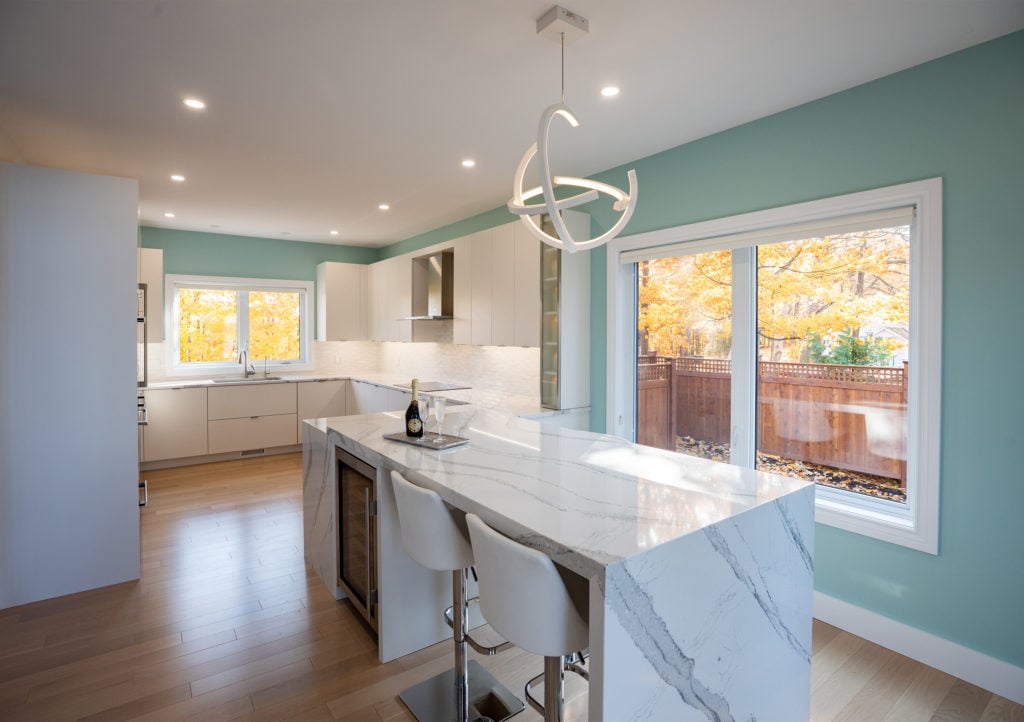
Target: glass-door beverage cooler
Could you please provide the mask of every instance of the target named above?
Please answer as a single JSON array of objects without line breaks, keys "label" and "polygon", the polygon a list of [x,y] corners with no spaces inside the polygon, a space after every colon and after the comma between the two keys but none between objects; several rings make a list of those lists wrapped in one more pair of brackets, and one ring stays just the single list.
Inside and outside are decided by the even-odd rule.
[{"label": "glass-door beverage cooler", "polygon": [[338,504],[339,566],[338,583],[352,604],[373,629],[377,630],[377,556],[376,531],[377,527],[375,487],[376,470],[361,460],[338,448],[336,455],[337,462]]}]

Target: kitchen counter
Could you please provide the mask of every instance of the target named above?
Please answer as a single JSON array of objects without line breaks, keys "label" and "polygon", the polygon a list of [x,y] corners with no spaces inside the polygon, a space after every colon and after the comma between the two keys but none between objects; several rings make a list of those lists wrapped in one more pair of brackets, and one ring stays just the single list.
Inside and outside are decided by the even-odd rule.
[{"label": "kitchen counter", "polygon": [[[356,375],[328,374],[311,372],[291,373],[275,373],[276,380],[262,381],[260,372],[254,377],[256,381],[242,379],[242,375],[212,378],[181,378],[148,383],[146,388],[157,389],[229,386],[251,384],[289,383],[326,380],[349,380],[367,383],[398,391],[409,392],[409,377],[390,373],[361,373]],[[554,410],[541,407],[537,401],[513,397],[499,399],[501,409],[510,414],[537,419],[568,415],[588,415],[589,407],[576,409]],[[437,391],[423,391],[430,396],[441,395],[457,403],[473,403],[473,388],[460,384],[443,384],[458,387]],[[584,418],[580,425],[588,426]]]},{"label": "kitchen counter", "polygon": [[343,449],[377,468],[379,587],[379,649],[382,662],[414,651],[450,635],[435,613],[450,603],[450,584],[414,564],[402,550],[389,472],[396,468],[458,509],[475,513],[503,533],[542,552],[590,582],[590,720],[808,719],[809,712],[814,486],[803,481],[631,444],[615,437],[548,427],[533,421],[460,406],[446,418],[444,431],[469,438],[471,444],[440,453],[386,440],[382,436],[403,427],[398,413],[311,420],[304,425],[304,518],[308,557],[330,588],[336,576],[333,524],[334,448]]}]

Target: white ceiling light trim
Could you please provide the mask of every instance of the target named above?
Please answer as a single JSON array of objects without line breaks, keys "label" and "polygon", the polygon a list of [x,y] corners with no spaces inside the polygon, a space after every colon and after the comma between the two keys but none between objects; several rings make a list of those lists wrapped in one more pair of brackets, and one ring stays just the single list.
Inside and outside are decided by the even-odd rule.
[{"label": "white ceiling light trim", "polygon": [[[556,31],[562,46],[562,102],[549,106],[542,114],[538,128],[537,140],[522,157],[514,175],[513,196],[507,205],[510,211],[518,216],[532,235],[548,245],[572,252],[597,247],[617,236],[629,221],[636,207],[637,183],[635,170],[629,170],[627,174],[629,189],[628,194],[613,186],[593,180],[568,176],[552,176],[548,151],[551,124],[556,116],[563,118],[573,129],[580,124],[564,101],[564,47],[568,31],[573,39],[587,33],[589,26],[588,20],[555,5],[537,23],[537,33],[551,35]],[[561,215],[563,210],[596,200],[602,192],[614,200],[613,209],[622,213],[616,223],[605,233],[593,239],[577,240],[572,237]],[[539,154],[542,173],[541,186],[524,191],[522,183],[531,160]],[[556,186],[577,187],[587,191],[567,198],[557,199],[554,190]],[[536,218],[547,213],[558,236],[552,236],[542,229]],[[543,194],[544,203],[527,204],[526,201]]]}]

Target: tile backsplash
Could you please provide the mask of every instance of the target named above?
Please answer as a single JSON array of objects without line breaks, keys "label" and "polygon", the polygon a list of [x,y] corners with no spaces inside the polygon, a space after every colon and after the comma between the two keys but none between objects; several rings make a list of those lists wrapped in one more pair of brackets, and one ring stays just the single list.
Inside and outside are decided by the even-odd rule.
[{"label": "tile backsplash", "polygon": [[539,349],[535,347],[499,347],[460,345],[441,343],[403,343],[381,342],[379,352],[381,371],[434,381],[464,383],[472,387],[470,398],[473,403],[486,407],[519,406],[539,406],[539,370],[540,362]]},{"label": "tile backsplash", "polygon": [[[500,347],[459,345],[448,343],[404,343],[361,341],[346,342],[314,342],[313,353],[316,373],[350,375],[385,373],[425,380],[467,384],[472,387],[470,394],[472,402],[483,406],[496,407],[510,405],[539,406],[539,349],[534,347]],[[166,343],[149,343],[148,349],[149,381],[154,382],[176,378],[166,372]]]}]

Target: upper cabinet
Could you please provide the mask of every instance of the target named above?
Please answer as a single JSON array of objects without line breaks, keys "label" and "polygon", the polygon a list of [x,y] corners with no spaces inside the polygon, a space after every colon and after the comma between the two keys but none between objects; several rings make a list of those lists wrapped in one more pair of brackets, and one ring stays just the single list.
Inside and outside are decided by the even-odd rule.
[{"label": "upper cabinet", "polygon": [[147,296],[146,309],[148,342],[160,342],[164,340],[164,326],[163,299],[164,293],[163,270],[163,249],[138,248],[138,265],[137,272],[138,282],[147,285]]},{"label": "upper cabinet", "polygon": [[532,236],[518,220],[424,249],[381,261],[367,267],[364,296],[368,301],[367,337],[381,341],[450,341],[454,344],[540,347],[541,323],[541,242]]},{"label": "upper cabinet", "polygon": [[[540,243],[519,222],[515,222],[478,232],[456,242],[455,279],[456,299],[465,280],[460,274],[460,264],[469,270],[469,343],[476,345],[519,346],[540,346]],[[465,330],[460,331],[458,320],[461,316],[457,299],[455,343],[465,342]],[[463,259],[464,252],[469,254],[468,264]]]},{"label": "upper cabinet", "polygon": [[411,322],[409,318],[411,314],[411,286],[412,280],[411,259],[408,254],[387,259],[374,264],[376,270],[375,291],[377,328],[373,339],[381,341],[408,342],[412,340]]},{"label": "upper cabinet", "polygon": [[360,264],[325,262],[317,266],[316,290],[317,304],[316,340],[321,341],[341,341],[364,340],[370,337],[368,326],[369,315],[367,311],[369,294],[368,267]]},{"label": "upper cabinet", "polygon": [[517,221],[512,224],[515,243],[515,326],[514,345],[535,347],[540,345],[541,303],[541,242],[529,233],[522,222]]}]

